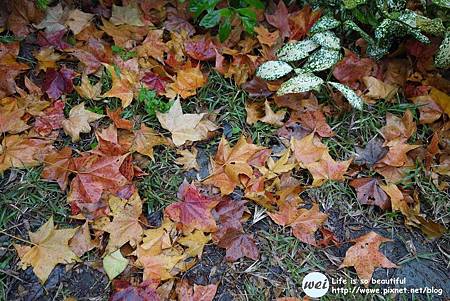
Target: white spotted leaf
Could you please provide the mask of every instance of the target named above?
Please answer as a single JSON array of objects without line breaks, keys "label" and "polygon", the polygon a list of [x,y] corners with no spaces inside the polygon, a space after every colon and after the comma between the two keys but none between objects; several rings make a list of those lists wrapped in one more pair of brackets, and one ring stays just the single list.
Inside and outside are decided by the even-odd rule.
[{"label": "white spotted leaf", "polygon": [[363,101],[353,90],[346,86],[342,84],[335,82],[328,82],[328,83],[344,95],[344,97],[348,100],[352,107],[353,107],[359,110],[362,110],[364,102]]},{"label": "white spotted leaf", "polygon": [[267,61],[259,66],[256,72],[256,75],[261,78],[265,80],[275,80],[284,76],[291,72],[293,69],[288,63],[281,61]]}]

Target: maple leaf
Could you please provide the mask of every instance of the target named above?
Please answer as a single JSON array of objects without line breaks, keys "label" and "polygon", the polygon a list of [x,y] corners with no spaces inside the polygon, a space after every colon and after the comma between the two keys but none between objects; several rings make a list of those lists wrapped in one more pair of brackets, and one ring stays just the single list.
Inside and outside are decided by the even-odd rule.
[{"label": "maple leaf", "polygon": [[450,97],[445,93],[435,88],[432,88],[431,91],[430,95],[433,99],[442,109],[449,117],[450,115]]},{"label": "maple leaf", "polygon": [[64,67],[57,71],[52,68],[47,70],[44,81],[42,85],[42,89],[46,92],[49,97],[50,98],[55,100],[61,97],[63,94],[73,92],[73,85],[72,80],[75,76],[75,72],[72,70]]},{"label": "maple leaf", "polygon": [[365,164],[369,167],[371,167],[380,160],[386,155],[389,149],[383,146],[383,143],[381,139],[373,138],[368,143],[365,148],[360,148],[362,147],[355,146],[356,154],[355,163],[361,165]]},{"label": "maple leaf", "polygon": [[362,78],[362,79],[368,90],[368,92],[364,95],[372,99],[384,99],[389,101],[390,100],[394,97],[398,89],[399,88],[395,86],[390,84],[385,83],[382,81],[372,76],[366,76]]},{"label": "maple leaf", "polygon": [[129,149],[129,144],[121,145],[118,136],[117,129],[112,123],[108,128],[100,130],[95,133],[98,143],[97,147],[91,152],[101,155],[110,156],[124,155]]},{"label": "maple leaf", "polygon": [[320,212],[319,207],[315,202],[309,210],[304,208],[299,210],[297,218],[289,225],[292,229],[293,235],[301,241],[308,244],[316,245],[316,241],[314,235],[315,232],[321,227],[328,217],[328,215],[324,213]]},{"label": "maple leaf", "polygon": [[112,79],[112,85],[111,89],[102,96],[105,97],[116,97],[120,99],[122,103],[122,107],[125,108],[130,105],[133,99],[133,86],[134,80],[132,76],[129,72],[122,70],[120,76],[116,73],[115,69],[112,65],[104,64],[107,69],[111,75]]},{"label": "maple leaf", "polygon": [[405,165],[409,160],[407,154],[410,151],[421,146],[419,145],[411,145],[403,143],[398,140],[393,140],[386,144],[389,148],[389,150],[385,156],[378,163],[383,164],[390,166],[400,167]]},{"label": "maple leaf", "polygon": [[120,250],[120,249],[117,250],[107,255],[103,258],[103,267],[110,280],[114,279],[116,277],[122,273],[126,268],[128,266],[129,260],[124,257],[123,256]]},{"label": "maple leaf", "polygon": [[188,55],[192,58],[201,61],[205,61],[214,60],[216,56],[216,47],[209,36],[195,36],[195,37],[186,42],[185,43],[185,50]]},{"label": "maple leaf", "polygon": [[287,226],[291,224],[296,220],[300,213],[298,209],[299,206],[301,202],[301,199],[297,198],[298,199],[288,200],[284,200],[280,202],[278,211],[274,212],[269,212],[267,213],[273,221],[279,225],[283,226]]},{"label": "maple leaf", "polygon": [[146,72],[142,78],[141,79],[141,80],[149,89],[154,90],[158,92],[158,94],[163,94],[165,91],[165,87],[167,83],[168,78],[164,78],[152,72]]},{"label": "maple leaf", "polygon": [[87,252],[98,246],[98,243],[94,242],[91,238],[90,234],[88,221],[86,221],[82,226],[78,227],[74,235],[70,240],[69,245],[71,250],[79,257],[83,255]]},{"label": "maple leaf", "polygon": [[217,129],[217,125],[206,119],[206,113],[194,114],[184,114],[181,107],[180,100],[177,98],[169,111],[166,113],[157,112],[156,115],[162,127],[170,131],[172,135],[173,142],[176,146],[180,146],[188,141],[199,141],[208,138],[208,133]]},{"label": "maple leaf", "polygon": [[108,156],[88,155],[73,159],[76,175],[70,184],[70,191],[68,195],[68,201],[82,210],[82,207],[86,209],[86,213],[95,213],[95,205],[101,205],[96,203],[98,203],[103,192],[113,192],[124,185],[128,183],[128,180],[124,177],[120,171],[121,165],[126,156]]},{"label": "maple leaf", "polygon": [[353,266],[355,269],[360,280],[365,281],[365,286],[367,287],[374,271],[376,267],[393,268],[398,268],[398,266],[393,263],[380,252],[379,249],[381,243],[392,241],[392,240],[383,237],[372,231],[352,241],[356,243],[347,250],[345,258],[340,268]]},{"label": "maple leaf", "polygon": [[4,133],[8,132],[12,134],[16,134],[24,131],[30,127],[25,121],[20,118],[25,114],[25,110],[23,108],[19,108],[18,101],[14,98],[10,97],[6,97],[0,100],[0,133]]},{"label": "maple leaf", "polygon": [[114,44],[120,47],[126,48],[130,48],[136,43],[141,42],[148,33],[148,29],[144,26],[133,26],[125,24],[116,26],[107,20],[102,18],[103,26],[100,26],[100,29],[113,38]]},{"label": "maple leaf", "polygon": [[79,34],[81,31],[89,25],[89,23],[94,16],[93,14],[83,12],[83,11],[77,9],[73,9],[68,13],[67,18],[65,21],[65,23],[74,34],[75,35]]},{"label": "maple leaf", "polygon": [[71,47],[71,45],[67,43],[64,39],[66,35],[67,31],[66,29],[63,29],[58,31],[52,32],[41,32],[43,31],[38,32],[37,40],[37,44],[42,47],[53,47],[59,50],[63,51]]},{"label": "maple leaf", "polygon": [[136,5],[118,6],[113,4],[112,9],[112,14],[110,20],[111,23],[115,25],[119,25],[124,24],[135,26],[144,26],[144,24],[141,20],[141,14],[139,9]]},{"label": "maple leaf", "polygon": [[137,257],[137,262],[144,267],[143,278],[145,280],[166,280],[172,278],[173,276],[171,272],[177,264],[179,262],[185,258],[185,255],[171,254],[154,254],[150,249],[150,251],[138,246],[136,251]]},{"label": "maple leaf", "polygon": [[182,69],[178,70],[177,73],[176,79],[174,83],[169,84],[169,88],[173,90],[177,94],[181,96],[184,99],[190,96],[196,95],[196,90],[202,87],[206,84],[207,78],[203,74],[200,69],[200,64],[198,64],[197,67],[192,67],[188,65]]},{"label": "maple leaf", "polygon": [[7,22],[8,27],[15,35],[20,36],[25,36],[34,31],[28,25],[31,23],[36,23],[41,21],[44,16],[44,12],[41,10],[36,8],[34,0],[18,0],[16,1],[8,2],[8,7],[10,5],[11,11],[8,17]]},{"label": "maple leaf", "polygon": [[178,300],[189,301],[212,301],[216,294],[217,288],[217,284],[210,284],[205,286],[194,284],[194,287],[190,286],[187,280],[184,279],[178,283],[176,288],[176,292],[178,295]]},{"label": "maple leaf", "polygon": [[321,16],[321,11],[317,10],[313,11],[309,5],[305,5],[302,9],[298,11],[293,13],[289,16],[288,21],[291,32],[289,39],[292,40],[300,40],[304,38],[314,24]]},{"label": "maple leaf", "polygon": [[226,249],[226,254],[225,259],[228,261],[233,262],[243,257],[247,257],[256,261],[259,257],[259,251],[256,245],[256,243],[252,235],[243,233],[240,229],[229,228],[221,238],[221,239],[217,244],[218,246]]},{"label": "maple leaf", "polygon": [[323,144],[321,142],[319,138],[315,137],[314,133],[312,133],[299,140],[295,139],[292,140],[291,145],[295,157],[300,164],[300,165],[304,167],[308,164],[318,161],[322,158],[325,153],[328,153],[328,148]]},{"label": "maple leaf", "polygon": [[164,52],[168,52],[168,48],[166,44],[162,41],[163,34],[163,30],[150,30],[145,39],[140,46],[137,47],[137,55],[140,57],[152,57],[160,62],[164,62]]},{"label": "maple leaf", "polygon": [[280,174],[288,172],[293,169],[296,165],[297,164],[289,163],[288,162],[290,155],[290,149],[287,149],[280,158],[280,159],[275,162],[271,157],[268,158],[267,163],[267,168],[263,167],[260,167],[259,170],[266,179],[272,179],[279,176]]},{"label": "maple leaf", "polygon": [[410,98],[413,103],[419,106],[419,110],[420,114],[419,120],[420,124],[432,124],[441,117],[443,112],[440,106],[436,103],[431,95],[423,95]]},{"label": "maple leaf", "polygon": [[278,43],[280,36],[280,32],[277,30],[273,32],[269,32],[266,28],[260,25],[260,26],[255,27],[254,30],[257,34],[257,38],[260,43],[267,46],[271,47]]},{"label": "maple leaf", "polygon": [[54,52],[54,48],[52,47],[43,47],[45,48],[41,48],[35,55],[36,60],[37,59],[38,63],[37,67],[38,73],[40,70],[47,71],[47,69],[56,69],[57,67],[56,62],[61,59],[63,58],[63,56],[59,54]]},{"label": "maple leaf", "polygon": [[265,16],[268,23],[273,26],[279,30],[282,38],[290,37],[291,33],[291,31],[289,25],[289,14],[286,6],[283,1],[279,1],[279,2],[275,11],[274,14],[270,15],[266,13]]},{"label": "maple leaf", "polygon": [[21,264],[23,268],[31,265],[35,274],[43,285],[44,284],[54,267],[58,264],[64,264],[76,262],[78,258],[69,247],[68,242],[74,235],[77,229],[71,229],[57,230],[54,225],[53,221],[53,217],[52,217],[35,232],[29,232],[30,241],[33,245],[30,250],[21,256]]},{"label": "maple leaf", "polygon": [[228,197],[222,197],[217,205],[214,209],[214,215],[218,223],[218,230],[213,233],[212,238],[216,244],[224,237],[229,229],[233,231],[238,230],[243,231],[242,223],[244,219],[243,215],[247,210],[246,201],[235,201]]},{"label": "maple leaf", "polygon": [[188,233],[195,229],[207,232],[214,232],[217,227],[214,219],[211,214],[211,209],[215,207],[218,202],[205,195],[202,195],[194,185],[185,182],[180,186],[178,194],[180,201],[179,201],[165,208],[165,213],[174,221],[180,223],[180,226],[184,233]]},{"label": "maple leaf", "polygon": [[301,127],[311,132],[315,132],[317,134],[322,137],[332,137],[336,135],[328,124],[324,115],[322,111],[318,110],[313,111],[307,111],[303,113],[292,113],[289,121],[291,122],[295,121],[299,123]]},{"label": "maple leaf", "polygon": [[197,257],[200,259],[203,252],[203,249],[205,245],[206,244],[211,240],[211,236],[210,234],[206,236],[205,236],[203,232],[198,230],[193,231],[195,232],[190,233],[186,236],[183,237],[178,240],[178,243],[189,248],[183,253],[188,257]]},{"label": "maple leaf", "polygon": [[40,135],[45,136],[50,135],[52,131],[58,129],[62,128],[62,122],[64,119],[64,109],[65,103],[61,100],[56,100],[51,106],[47,108],[43,111],[41,116],[36,117],[36,122],[35,120],[34,128]]},{"label": "maple leaf", "polygon": [[359,58],[355,53],[345,49],[345,55],[343,59],[334,66],[333,72],[333,76],[340,82],[344,84],[353,88],[358,88],[358,82],[364,77],[368,76],[372,74],[372,70],[376,67],[375,61],[369,58]]},{"label": "maple leaf", "polygon": [[44,179],[56,181],[60,187],[63,191],[67,188],[69,175],[73,170],[72,149],[69,147],[63,147],[60,151],[48,154],[44,159],[45,166],[40,176]]},{"label": "maple leaf", "polygon": [[16,85],[15,78],[21,73],[29,68],[26,64],[16,62],[16,58],[19,54],[19,50],[20,46],[19,42],[9,43],[11,44],[1,43],[0,46],[0,99],[4,97],[16,93]]},{"label": "maple leaf", "polygon": [[65,133],[72,137],[72,141],[75,142],[80,140],[80,133],[89,133],[91,129],[89,123],[97,120],[105,116],[86,110],[84,106],[84,102],[80,104],[72,108],[69,113],[69,118],[62,121],[62,125]]},{"label": "maple leaf", "polygon": [[270,91],[267,85],[267,82],[255,76],[253,79],[247,82],[242,85],[242,89],[244,89],[248,93],[250,97],[268,97],[272,95],[273,93],[274,92]]},{"label": "maple leaf", "polygon": [[52,145],[53,141],[52,139],[42,139],[29,136],[10,135],[3,138],[0,148],[0,173],[2,173],[6,170],[12,167],[19,168],[26,168],[40,165],[45,156],[53,151]]},{"label": "maple leaf", "polygon": [[129,241],[131,246],[136,246],[141,241],[143,232],[142,226],[140,224],[139,218],[142,213],[142,202],[137,192],[135,192],[128,201],[126,200],[112,196],[110,197],[109,202],[112,212],[113,220],[103,230],[110,233],[109,241],[106,250],[111,253]]},{"label": "maple leaf", "polygon": [[182,165],[183,170],[187,170],[194,169],[198,171],[199,171],[200,168],[197,161],[197,156],[198,152],[196,148],[194,147],[193,146],[192,151],[192,152],[186,149],[184,150],[177,150],[177,155],[178,155],[182,156],[178,158],[175,160],[175,164]]},{"label": "maple leaf", "polygon": [[385,210],[390,208],[390,203],[387,194],[381,188],[377,179],[373,178],[358,178],[360,179],[355,179],[350,182],[350,185],[356,189],[357,193],[357,198],[361,204],[375,205]]},{"label": "maple leaf", "polygon": [[44,19],[38,24],[33,25],[39,29],[45,29],[45,31],[49,33],[54,32],[60,31],[61,30],[65,30],[65,26],[62,23],[64,22],[65,14],[65,9],[63,9],[62,4],[58,3],[56,6],[50,7],[46,10],[46,15]]},{"label": "maple leaf", "polygon": [[101,98],[100,96],[101,94],[102,85],[101,81],[93,85],[91,85],[90,81],[87,75],[88,74],[83,74],[81,80],[81,85],[79,86],[74,86],[74,87],[76,91],[81,97],[94,100],[97,100]]},{"label": "maple leaf", "polygon": [[133,145],[132,143],[131,151],[136,151],[151,158],[154,161],[153,148],[158,145],[170,145],[168,139],[162,136],[154,130],[148,127],[141,123],[141,128],[135,131],[134,134]]},{"label": "maple leaf", "polygon": [[402,142],[406,142],[416,131],[416,123],[414,122],[412,113],[410,110],[406,110],[402,118],[400,118],[391,113],[386,113],[386,124],[380,131],[383,137],[387,141],[398,140]]},{"label": "maple leaf", "polygon": [[112,284],[113,288],[113,292],[109,300],[112,301],[136,300],[151,301],[159,301],[161,300],[152,284],[153,282],[149,281],[145,281],[137,286],[131,285],[128,281],[120,280],[113,280]]},{"label": "maple leaf", "polygon": [[313,186],[319,186],[326,180],[342,181],[345,180],[344,175],[352,161],[351,159],[344,161],[336,161],[326,152],[319,161],[310,163],[305,166],[312,175],[313,177]]},{"label": "maple leaf", "polygon": [[121,116],[121,113],[124,111],[120,108],[116,109],[118,110],[112,111],[108,108],[106,109],[107,113],[107,114],[113,122],[116,127],[116,128],[121,129],[131,130],[133,127],[134,126],[132,121],[125,119],[124,120]]},{"label": "maple leaf", "polygon": [[222,195],[227,195],[233,192],[236,186],[241,184],[240,175],[245,175],[250,178],[254,172],[248,162],[257,152],[264,148],[247,142],[245,137],[241,135],[241,137],[234,147],[231,148],[228,142],[223,136],[221,140],[216,154],[214,158],[213,173],[202,183],[209,185],[213,185],[220,188]]}]

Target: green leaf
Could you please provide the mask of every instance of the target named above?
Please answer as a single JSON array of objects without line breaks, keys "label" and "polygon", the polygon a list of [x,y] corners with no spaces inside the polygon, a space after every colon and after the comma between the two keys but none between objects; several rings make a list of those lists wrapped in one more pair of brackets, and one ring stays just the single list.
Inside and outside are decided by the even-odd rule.
[{"label": "green leaf", "polygon": [[221,15],[219,10],[211,10],[202,18],[199,24],[201,26],[205,28],[212,28],[218,25],[220,21]]},{"label": "green leaf", "polygon": [[310,72],[314,72],[321,71],[328,69],[332,67],[341,59],[341,55],[339,50],[330,49],[326,48],[322,48],[310,55],[303,68],[304,69]]},{"label": "green leaf", "polygon": [[259,77],[266,80],[275,80],[284,76],[291,72],[293,69],[288,63],[281,61],[267,61],[258,67],[256,74]]},{"label": "green leaf", "polygon": [[103,267],[110,280],[114,279],[116,277],[124,271],[128,264],[128,259],[124,258],[119,249],[114,252],[107,255],[103,258]]},{"label": "green leaf", "polygon": [[219,38],[221,42],[223,42],[228,38],[230,34],[232,29],[231,25],[231,21],[230,18],[225,18],[225,19],[221,24],[219,28]]},{"label": "green leaf", "polygon": [[339,26],[340,22],[332,17],[328,16],[322,16],[311,28],[309,32],[312,34],[329,30],[333,29]]},{"label": "green leaf", "polygon": [[370,36],[363,30],[354,22],[350,20],[346,20],[344,23],[344,28],[346,29],[353,30],[359,33],[362,38],[369,43],[375,43],[372,37]]},{"label": "green leaf", "polygon": [[343,0],[344,7],[347,9],[353,9],[359,5],[363,4],[367,2],[367,0]]},{"label": "green leaf", "polygon": [[339,50],[340,48],[340,40],[333,32],[329,31],[323,31],[325,32],[321,32],[314,34],[311,38],[311,40],[317,44],[323,47]]},{"label": "green leaf", "polygon": [[278,50],[276,54],[279,60],[287,62],[296,61],[303,59],[309,56],[309,53],[320,46],[311,40],[306,39],[301,41],[288,43]]},{"label": "green leaf", "polygon": [[432,3],[439,6],[446,8],[450,8],[450,0],[432,0]]},{"label": "green leaf", "polygon": [[441,68],[449,68],[450,66],[450,31],[447,31],[443,40],[435,56],[434,62],[436,67]]},{"label": "green leaf", "polygon": [[362,110],[364,102],[363,101],[353,90],[346,86],[342,84],[335,82],[327,82],[336,89],[343,94],[344,97],[348,100],[352,107],[353,107],[359,110]]},{"label": "green leaf", "polygon": [[237,9],[237,11],[241,19],[243,25],[246,32],[252,34],[254,33],[254,28],[257,24],[256,14],[252,9],[248,8],[239,8],[241,9]]},{"label": "green leaf", "polygon": [[278,97],[286,94],[306,92],[315,89],[324,82],[321,78],[310,73],[302,73],[298,75],[281,84],[281,85],[277,93]]}]

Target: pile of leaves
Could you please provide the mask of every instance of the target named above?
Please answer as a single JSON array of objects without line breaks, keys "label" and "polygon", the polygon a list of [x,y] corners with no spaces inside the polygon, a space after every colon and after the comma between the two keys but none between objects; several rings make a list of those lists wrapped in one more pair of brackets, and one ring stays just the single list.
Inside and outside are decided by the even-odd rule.
[{"label": "pile of leaves", "polygon": [[[31,267],[43,285],[56,265],[77,263],[93,252],[101,258],[101,268],[113,282],[112,300],[213,300],[218,284],[194,285],[180,277],[201,259],[204,246],[211,243],[226,250],[226,261],[233,262],[245,257],[256,261],[259,257],[258,240],[244,226],[251,216],[248,205],[261,207],[275,224],[288,228],[300,242],[319,248],[340,244],[327,224],[328,214],[320,206],[320,199],[301,199],[300,193],[330,181],[350,182],[361,204],[401,213],[407,226],[420,229],[429,239],[436,239],[446,232],[445,221],[434,221],[423,213],[419,195],[408,175],[420,162],[437,189],[448,192],[450,171],[450,111],[449,82],[434,58],[440,46],[448,48],[449,39],[433,35],[426,44],[413,39],[403,39],[391,57],[378,61],[367,54],[367,44],[362,43],[346,48],[332,31],[337,25],[329,26],[320,8],[288,6],[282,1],[265,6],[259,1],[246,1],[242,7],[228,6],[226,1],[126,1],[122,3],[82,1],[78,6],[68,1],[41,8],[32,0],[8,1],[7,14],[1,15],[0,74],[0,173],[43,165],[41,178],[58,183],[61,190],[67,192],[67,202],[75,228],[55,227],[52,216],[38,229],[14,244],[22,268]],[[245,105],[247,125],[265,123],[276,129],[277,144],[274,148],[255,144],[243,134],[239,139],[228,139],[223,135],[212,158],[208,176],[192,183],[184,182],[179,188],[177,199],[163,210],[163,220],[157,225],[148,223],[136,183],[153,173],[145,167],[163,147],[176,149],[179,157],[174,163],[186,170],[199,170],[196,145],[221,136],[220,111],[208,111],[205,106],[186,111],[191,98],[206,84],[213,69],[247,92],[250,98]],[[327,120],[354,110],[342,96],[358,109],[369,112],[378,103],[404,102],[414,104],[400,116],[387,112],[384,125],[368,144],[356,146],[352,157],[338,158],[326,142],[337,137]],[[354,267],[360,279],[368,283],[376,267],[399,268],[379,252],[380,243],[390,241],[373,231],[354,239],[340,267]],[[430,127],[430,136],[416,137],[417,127]],[[81,145],[95,134],[95,143]],[[243,196],[239,201],[231,196],[238,191]],[[416,11],[421,14],[421,4],[417,1]],[[294,70],[297,76],[288,79]]]}]

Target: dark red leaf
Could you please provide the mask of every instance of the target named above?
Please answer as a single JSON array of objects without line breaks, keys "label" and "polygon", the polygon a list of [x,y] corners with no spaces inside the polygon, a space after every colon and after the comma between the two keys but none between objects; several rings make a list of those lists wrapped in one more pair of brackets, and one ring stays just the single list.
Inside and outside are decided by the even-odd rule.
[{"label": "dark red leaf", "polygon": [[263,80],[257,77],[254,77],[253,79],[249,81],[242,85],[242,88],[247,92],[248,92],[250,97],[267,97],[271,96],[274,92],[269,91],[266,81]]},{"label": "dark red leaf", "polygon": [[204,61],[213,60],[216,55],[216,47],[213,43],[209,37],[203,36],[203,37],[195,39],[188,40],[185,44],[185,49],[187,53],[190,57],[200,61]]},{"label": "dark red leaf", "polygon": [[372,71],[376,66],[375,61],[369,58],[360,58],[354,53],[350,51],[346,50],[344,59],[337,63],[334,68],[333,73],[334,77],[340,82],[351,87],[356,88],[358,87],[357,82],[362,80],[362,77],[371,75]]},{"label": "dark red leaf", "polygon": [[120,280],[114,280],[112,286],[113,284],[113,293],[109,300],[112,301],[159,301],[160,299],[155,290],[155,284],[148,281],[146,281],[137,286],[131,285],[128,281]]},{"label": "dark red leaf", "polygon": [[146,72],[142,78],[141,80],[148,88],[156,91],[160,94],[165,92],[165,88],[167,81],[163,78],[156,74],[152,72]]},{"label": "dark red leaf", "polygon": [[290,36],[290,40],[300,40],[304,38],[314,24],[321,16],[320,10],[313,11],[309,5],[306,5],[300,10],[294,13],[289,16],[289,25],[291,32]]},{"label": "dark red leaf", "polygon": [[42,87],[43,91],[47,93],[48,96],[52,99],[58,99],[62,95],[66,93],[71,93],[73,90],[73,85],[72,80],[75,76],[75,72],[72,70],[64,67],[57,71],[53,68],[47,70],[44,81]]},{"label": "dark red leaf", "polygon": [[268,23],[276,28],[280,30],[281,36],[283,38],[290,37],[291,33],[289,25],[289,17],[288,10],[283,0],[280,0],[274,14],[270,15],[266,13],[265,16]]},{"label": "dark red leaf", "polygon": [[45,47],[52,46],[59,50],[63,50],[72,47],[68,43],[63,40],[63,38],[67,32],[66,28],[61,30],[49,33],[40,31],[38,34],[37,40],[37,44],[42,47]]}]

